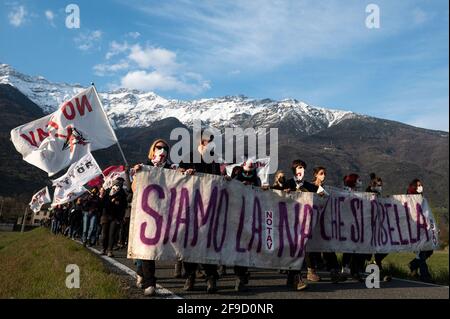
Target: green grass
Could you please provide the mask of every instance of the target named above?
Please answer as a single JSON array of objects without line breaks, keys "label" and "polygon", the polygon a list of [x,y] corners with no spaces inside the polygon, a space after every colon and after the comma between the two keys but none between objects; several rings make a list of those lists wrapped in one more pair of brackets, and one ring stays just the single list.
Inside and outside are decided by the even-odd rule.
[{"label": "green grass", "polygon": [[[449,255],[448,251],[434,251],[433,255],[427,260],[427,263],[433,280],[437,283],[442,284],[449,285]],[[388,272],[395,277],[411,279],[413,278],[409,278],[409,272],[408,263],[415,257],[415,253],[392,253],[387,256],[383,261],[383,268]]]},{"label": "green grass", "polygon": [[[32,231],[23,233],[13,232],[0,232],[0,298],[123,298],[127,298],[125,290],[118,276],[108,272],[100,259],[77,243],[61,236],[53,236],[47,229],[39,228]],[[69,274],[65,272],[67,264],[77,264],[80,270],[80,288],[70,289],[66,287],[66,279]]]}]

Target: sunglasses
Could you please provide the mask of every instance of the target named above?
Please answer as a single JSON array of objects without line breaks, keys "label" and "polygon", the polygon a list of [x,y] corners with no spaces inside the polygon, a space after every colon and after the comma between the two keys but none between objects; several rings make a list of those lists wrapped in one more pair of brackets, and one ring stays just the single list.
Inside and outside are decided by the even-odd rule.
[{"label": "sunglasses", "polygon": [[168,147],[166,146],[161,146],[158,145],[154,147],[159,150],[163,149],[167,151],[168,151]]}]

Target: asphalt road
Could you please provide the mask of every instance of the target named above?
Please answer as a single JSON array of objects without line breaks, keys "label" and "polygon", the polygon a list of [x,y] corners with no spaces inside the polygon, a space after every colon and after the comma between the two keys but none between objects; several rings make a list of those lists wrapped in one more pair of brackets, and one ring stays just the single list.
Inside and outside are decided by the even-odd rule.
[{"label": "asphalt road", "polygon": [[[309,283],[308,289],[300,292],[294,291],[286,286],[286,276],[273,270],[255,269],[250,269],[251,274],[247,292],[238,293],[234,291],[234,283],[235,279],[232,269],[227,269],[227,275],[219,279],[217,284],[219,291],[213,294],[206,294],[206,283],[204,279],[197,279],[194,291],[186,292],[182,290],[185,280],[173,278],[174,263],[157,261],[157,269],[156,273],[159,297],[153,298],[217,299],[339,299],[449,299],[449,287],[393,278],[391,282],[380,282],[380,289],[367,289],[364,283],[351,280],[336,284],[331,283],[329,276],[326,272],[319,272],[323,281],[315,283]],[[127,276],[130,287],[134,292],[132,295],[139,299],[143,297],[140,291],[133,287],[134,280],[130,277],[136,269],[133,260],[126,258],[126,251],[123,249],[114,251],[114,258],[101,257],[113,268],[121,267],[122,276]],[[96,247],[93,251],[99,253],[100,248]],[[121,263],[113,266],[114,261]]]}]

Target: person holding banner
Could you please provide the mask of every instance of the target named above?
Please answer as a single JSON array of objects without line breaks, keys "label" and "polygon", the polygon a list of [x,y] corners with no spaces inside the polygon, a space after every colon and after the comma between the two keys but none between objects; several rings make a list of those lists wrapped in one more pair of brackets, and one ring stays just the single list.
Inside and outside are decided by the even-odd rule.
[{"label": "person holding banner", "polygon": [[[322,254],[326,264],[327,269],[330,273],[331,283],[337,283],[341,281],[345,281],[346,279],[345,277],[340,275],[339,270],[340,269],[336,254],[335,252],[324,252]],[[322,166],[318,166],[313,169],[313,184],[319,188],[319,194],[323,196],[324,195],[328,195],[326,191],[322,188],[325,184],[326,174],[326,168]],[[316,254],[317,260],[321,258],[320,253]],[[324,191],[320,191],[321,188]]]},{"label": "person holding banner", "polygon": [[[260,178],[258,177],[256,167],[251,159],[246,159],[241,167],[242,169],[238,171],[238,172],[234,178],[238,181],[242,182],[245,185],[260,187],[262,186]],[[235,290],[239,292],[247,291],[247,286],[249,278],[248,267],[238,266],[234,266],[234,272],[237,277],[236,279]]]},{"label": "person holding banner", "polygon": [[[366,257],[355,253],[344,253],[342,259],[342,267],[341,276],[344,277],[353,276],[357,281],[362,281],[362,277],[360,273],[361,271],[361,261]],[[361,190],[362,182],[358,174],[352,173],[345,176],[343,180],[344,182],[344,189],[350,192],[355,192]]]},{"label": "person holding banner", "polygon": [[270,189],[279,190],[284,190],[287,188],[286,185],[286,179],[284,171],[280,170],[278,170],[275,174],[274,178],[274,182],[270,188]]},{"label": "person holding banner", "polygon": [[[155,260],[143,260],[136,260],[137,268],[137,286],[144,289],[144,295],[149,296],[154,296],[156,293],[156,281],[157,279],[155,275],[156,267]],[[147,165],[167,169],[171,169],[171,165],[168,158],[170,151],[170,146],[164,139],[157,139],[152,144],[149,150]],[[135,172],[139,171],[143,164],[137,164],[134,168]],[[131,187],[134,193],[136,186],[133,180]]]},{"label": "person holding banner", "polygon": [[[179,172],[192,175],[197,172],[206,174],[221,175],[220,164],[216,161],[205,161],[205,157],[208,156],[207,151],[210,151],[208,145],[213,141],[214,135],[203,131],[200,137],[198,146],[190,153],[186,159],[181,161],[179,165]],[[217,291],[217,287],[216,283],[219,276],[217,269],[217,265],[213,264],[201,264],[207,276],[207,293],[213,293]],[[196,271],[198,267],[198,263],[183,262],[187,278],[183,289],[186,291],[192,291],[194,287],[196,275]],[[198,157],[200,161],[194,161]]]},{"label": "person holding banner", "polygon": [[[317,193],[319,187],[315,185],[304,180],[306,167],[306,163],[302,160],[298,159],[293,161],[291,167],[294,177],[288,180],[286,184],[287,188],[285,190],[288,192],[312,192]],[[302,279],[302,275],[301,270],[289,270],[287,277],[287,286],[294,286],[295,290],[301,291],[307,288],[307,283]],[[305,255],[305,258],[308,270],[308,274],[307,276],[310,281],[320,281],[320,277],[316,274],[316,264],[315,255],[307,252]]]},{"label": "person holding banner", "polygon": [[[433,281],[426,262],[429,257],[433,254],[433,250],[429,250],[425,251],[421,251],[417,254],[415,258],[409,262],[408,266],[410,270],[410,276],[414,278],[418,276],[418,271],[420,271],[420,280],[424,282],[433,283]],[[419,179],[414,179],[409,185],[407,191],[408,195],[423,195],[423,182]]]},{"label": "person holding banner", "polygon": [[[382,190],[383,184],[382,179],[375,174],[376,173],[371,173],[370,175],[370,179],[371,179],[370,183],[366,190],[366,192],[372,193],[380,197],[382,196]],[[382,275],[383,281],[391,281],[392,277],[390,274],[385,274],[382,265],[382,260],[389,254],[385,254],[377,253],[378,254],[374,254],[375,263],[379,268]],[[366,260],[370,261],[370,260],[372,256],[367,254],[366,259]]]}]

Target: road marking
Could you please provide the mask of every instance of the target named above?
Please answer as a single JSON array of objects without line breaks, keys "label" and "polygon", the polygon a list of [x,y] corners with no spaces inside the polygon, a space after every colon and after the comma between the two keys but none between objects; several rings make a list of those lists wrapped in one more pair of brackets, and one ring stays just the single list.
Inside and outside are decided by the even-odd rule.
[{"label": "road marking", "polygon": [[397,280],[400,281],[413,283],[418,284],[426,285],[430,286],[437,287],[449,288],[449,286],[442,285],[430,283],[423,282],[421,281],[417,281],[405,279],[398,278],[396,277],[392,277],[393,280]]},{"label": "road marking", "polygon": [[[137,276],[136,272],[125,265],[108,256],[103,255],[102,256],[100,251],[94,248],[90,247],[85,247],[87,248],[98,255],[101,258],[113,265],[134,278],[138,277]],[[156,288],[157,296],[155,297],[162,297],[162,299],[184,299],[171,291],[158,284],[156,284]],[[83,244],[79,241],[76,241],[81,244]]]}]

